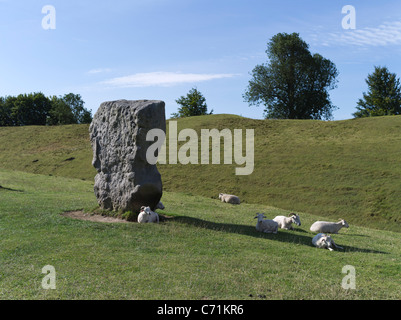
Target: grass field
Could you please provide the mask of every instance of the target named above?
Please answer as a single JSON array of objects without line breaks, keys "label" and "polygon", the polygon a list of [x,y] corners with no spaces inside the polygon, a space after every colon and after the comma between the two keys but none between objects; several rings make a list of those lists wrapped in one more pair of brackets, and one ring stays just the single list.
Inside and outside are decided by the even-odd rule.
[{"label": "grass field", "polygon": [[[92,211],[97,205],[93,190],[94,170],[91,165],[92,153],[89,142],[87,125],[36,127],[0,128],[0,299],[262,299],[401,299],[400,187],[401,163],[401,116],[331,122],[311,121],[274,121],[252,120],[230,115],[213,115],[178,120],[178,129],[193,128],[199,133],[201,128],[253,128],[255,132],[255,172],[249,176],[235,176],[235,165],[159,165],[164,187],[163,202],[167,208],[162,213],[171,218],[159,224],[109,223],[77,220],[61,215],[67,211],[79,210]],[[345,249],[332,252],[312,247],[309,227],[316,220],[341,218],[346,219],[351,226],[332,238]],[[280,230],[277,235],[256,233],[254,215],[263,211],[268,218],[293,212],[300,213],[302,224],[293,231]],[[56,290],[44,290],[41,285],[43,277],[42,268],[47,265],[55,266],[56,274]],[[345,290],[341,285],[345,275],[342,270],[348,264],[356,269],[356,290]],[[218,192],[237,193],[243,202],[238,206],[221,203],[217,198]]]},{"label": "grass field", "polygon": [[[92,182],[62,177],[40,175],[0,169],[0,233],[0,299],[259,299],[258,294],[270,299],[400,299],[401,247],[398,233],[353,226],[332,237],[344,250],[332,252],[311,246],[310,224],[319,217],[306,213],[300,213],[303,224],[294,231],[280,230],[277,235],[256,233],[254,216],[255,212],[265,212],[268,217],[290,212],[264,205],[246,204],[235,206],[222,203],[218,200],[191,194],[166,192],[162,198],[167,207],[163,213],[172,217],[163,223],[142,225],[135,223],[117,224],[75,220],[61,215],[64,211],[93,208],[96,204]],[[41,272],[44,265],[53,265],[56,271],[56,290],[43,290],[40,284],[44,276]],[[344,275],[341,270],[347,264],[356,268],[356,290],[344,290],[341,285]]]},{"label": "grass field", "polygon": [[[210,115],[178,119],[178,129],[193,128],[199,135],[201,128],[255,129],[255,170],[250,176],[235,176],[236,164],[228,165],[159,165],[165,192],[189,192],[210,198],[215,197],[221,192],[237,194],[243,202],[268,205],[298,212],[306,212],[335,220],[342,218],[355,225],[401,232],[401,201],[400,192],[401,170],[401,116],[380,117],[329,122],[301,120],[254,120],[232,115]],[[91,181],[96,173],[91,164],[92,156],[87,125],[69,125],[56,127],[0,127],[0,168],[83,179]]]}]

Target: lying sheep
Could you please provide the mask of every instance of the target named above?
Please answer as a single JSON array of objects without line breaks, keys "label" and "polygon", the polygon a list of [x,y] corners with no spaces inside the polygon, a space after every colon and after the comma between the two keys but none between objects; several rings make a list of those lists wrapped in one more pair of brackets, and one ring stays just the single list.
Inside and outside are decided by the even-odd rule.
[{"label": "lying sheep", "polygon": [[165,208],[162,202],[161,201],[156,205],[155,210],[158,209],[164,210]]},{"label": "lying sheep", "polygon": [[312,243],[315,247],[320,248],[328,249],[331,251],[335,250],[333,249],[336,248],[343,249],[343,248],[335,244],[334,240],[332,239],[330,235],[327,235],[323,233],[319,233],[312,239]]},{"label": "lying sheep", "polygon": [[240,200],[239,197],[235,196],[236,195],[232,195],[221,193],[219,194],[219,198],[222,202],[234,204],[240,204]]},{"label": "lying sheep", "polygon": [[264,220],[262,219],[266,218],[263,213],[257,213],[257,215],[253,218],[257,219],[256,218],[258,219],[256,226],[256,230],[260,232],[271,233],[272,233],[276,234],[278,230],[278,223],[272,220]]},{"label": "lying sheep", "polygon": [[277,222],[279,227],[280,228],[288,230],[292,230],[294,229],[292,225],[292,223],[294,223],[299,226],[301,225],[301,223],[299,215],[294,213],[291,213],[288,217],[282,216],[276,216],[273,220]]},{"label": "lying sheep", "polygon": [[347,222],[345,220],[341,219],[339,222],[335,223],[336,222],[317,221],[311,225],[310,230],[310,231],[314,232],[323,233],[332,233],[337,234],[339,230],[343,227],[344,227],[348,228],[349,226]]},{"label": "lying sheep", "polygon": [[139,214],[137,219],[138,223],[151,223],[155,222],[159,223],[159,215],[155,212],[154,212],[148,207],[142,206]]}]

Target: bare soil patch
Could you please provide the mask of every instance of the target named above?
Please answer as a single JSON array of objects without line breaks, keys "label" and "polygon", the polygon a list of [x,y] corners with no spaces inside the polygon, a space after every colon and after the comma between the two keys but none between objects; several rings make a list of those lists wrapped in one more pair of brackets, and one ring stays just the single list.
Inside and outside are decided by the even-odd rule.
[{"label": "bare soil patch", "polygon": [[91,221],[97,222],[114,223],[129,223],[129,221],[117,218],[99,215],[97,214],[86,213],[81,210],[77,210],[79,211],[68,211],[61,214],[64,216],[69,217],[75,219]]},{"label": "bare soil patch", "polygon": [[[105,216],[98,214],[84,212],[83,210],[78,210],[74,211],[67,211],[62,213],[61,215],[75,219],[82,220],[98,222],[111,223],[138,223],[135,221],[129,221],[119,218],[112,217],[108,216]],[[163,222],[173,218],[174,217],[163,215],[158,213],[159,215],[160,222]]]}]

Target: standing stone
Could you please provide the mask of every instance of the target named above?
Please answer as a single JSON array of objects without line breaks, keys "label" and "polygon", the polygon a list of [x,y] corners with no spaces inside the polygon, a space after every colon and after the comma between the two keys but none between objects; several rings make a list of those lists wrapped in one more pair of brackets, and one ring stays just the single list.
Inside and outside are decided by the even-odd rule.
[{"label": "standing stone", "polygon": [[101,208],[106,209],[139,212],[141,206],[149,206],[153,211],[162,196],[162,185],[161,176],[157,169],[156,165],[149,164],[146,158],[146,151],[155,141],[146,141],[146,136],[149,130],[156,128],[161,129],[166,133],[165,105],[164,101],[148,100],[119,100],[117,101],[103,102],[100,106],[94,117],[89,129],[93,155],[92,165],[96,168],[98,173],[95,178],[94,191]]}]

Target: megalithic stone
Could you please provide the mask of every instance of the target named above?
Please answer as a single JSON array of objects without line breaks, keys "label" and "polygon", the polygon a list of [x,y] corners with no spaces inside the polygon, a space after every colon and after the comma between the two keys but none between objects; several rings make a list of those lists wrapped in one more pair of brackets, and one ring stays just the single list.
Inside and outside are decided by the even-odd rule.
[{"label": "megalithic stone", "polygon": [[94,116],[89,129],[90,133],[90,139],[93,151],[93,157],[92,164],[98,172],[95,177],[94,192],[101,208],[110,210],[139,212],[141,206],[149,206],[153,211],[162,197],[162,183],[161,176],[157,169],[156,165],[149,164],[146,158],[146,151],[155,141],[146,141],[146,136],[149,130],[156,128],[161,129],[166,133],[165,105],[164,101],[150,100],[116,100],[118,101],[103,102]]}]

